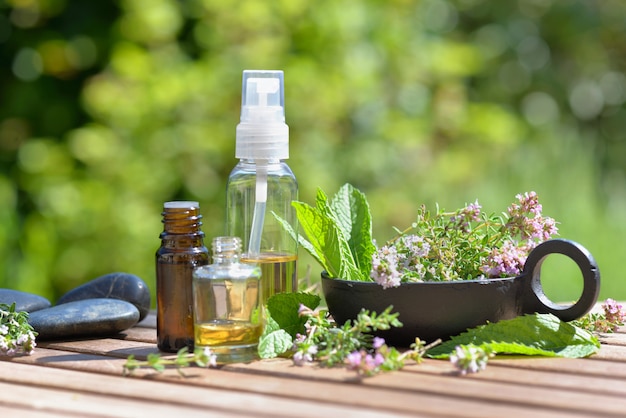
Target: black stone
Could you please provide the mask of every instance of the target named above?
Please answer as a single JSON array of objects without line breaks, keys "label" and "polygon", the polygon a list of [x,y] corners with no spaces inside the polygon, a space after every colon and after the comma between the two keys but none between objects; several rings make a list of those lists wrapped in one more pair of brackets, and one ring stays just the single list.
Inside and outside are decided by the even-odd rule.
[{"label": "black stone", "polygon": [[16,304],[16,311],[23,311],[32,312],[50,307],[51,305],[49,300],[41,296],[16,290],[8,289],[0,289],[0,303],[9,305]]},{"label": "black stone", "polygon": [[139,312],[133,304],[122,300],[98,298],[86,300],[70,302],[34,312],[29,315],[29,322],[38,334],[37,339],[47,339],[77,337],[96,337],[116,334],[131,327],[139,321]]},{"label": "black stone", "polygon": [[123,300],[131,303],[137,307],[140,315],[140,320],[144,319],[149,312],[151,305],[150,291],[147,285],[142,279],[135,275],[127,273],[118,272],[105,275],[92,280],[66,293],[57,301],[57,305],[63,304],[74,301],[98,298],[107,298]]}]

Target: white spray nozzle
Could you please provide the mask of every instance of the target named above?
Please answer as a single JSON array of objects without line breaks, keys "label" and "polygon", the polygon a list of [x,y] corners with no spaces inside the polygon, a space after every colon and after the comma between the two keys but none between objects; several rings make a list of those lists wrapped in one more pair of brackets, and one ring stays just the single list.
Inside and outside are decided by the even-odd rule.
[{"label": "white spray nozzle", "polygon": [[240,123],[237,127],[236,157],[242,159],[286,159],[289,155],[288,148],[289,134],[288,127],[285,123],[284,94],[284,80],[282,71],[245,70],[243,74],[242,91],[242,102]]},{"label": "white spray nozzle", "polygon": [[[279,78],[248,78],[246,82],[244,98],[242,102],[242,111],[241,120],[244,121],[252,114],[265,112],[269,116],[277,116],[284,121],[284,111],[281,97],[280,82]],[[273,110],[274,115],[268,113],[267,110]],[[275,109],[267,109],[269,107]]]}]

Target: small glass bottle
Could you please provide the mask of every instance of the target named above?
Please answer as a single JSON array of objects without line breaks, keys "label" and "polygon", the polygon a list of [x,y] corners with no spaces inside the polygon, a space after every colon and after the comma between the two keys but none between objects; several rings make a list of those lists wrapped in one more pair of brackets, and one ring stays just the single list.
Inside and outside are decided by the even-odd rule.
[{"label": "small glass bottle", "polygon": [[236,157],[239,161],[230,174],[227,186],[226,235],[241,237],[243,250],[242,261],[258,264],[262,270],[263,297],[265,301],[275,293],[297,291],[297,242],[274,215],[280,216],[297,234],[297,216],[291,202],[298,199],[298,186],[295,176],[285,161],[289,156],[289,130],[285,120],[283,71],[274,71],[245,70],[243,74],[241,118],[236,131]]},{"label": "small glass bottle", "polygon": [[193,328],[193,297],[192,280],[193,268],[209,264],[209,253],[203,242],[204,234],[200,228],[202,224],[198,202],[184,201],[174,201],[164,203],[163,219],[164,229],[160,235],[161,241],[161,247],[156,251],[157,345],[161,351],[175,352],[186,346],[192,351],[194,339]]},{"label": "small glass bottle", "polygon": [[240,263],[241,249],[241,240],[237,237],[217,237],[212,242],[213,264],[196,268],[193,273],[194,315],[195,348],[209,347],[216,356],[217,363],[249,362],[257,357],[257,347],[263,328],[262,306],[260,281],[261,269],[255,265]]}]

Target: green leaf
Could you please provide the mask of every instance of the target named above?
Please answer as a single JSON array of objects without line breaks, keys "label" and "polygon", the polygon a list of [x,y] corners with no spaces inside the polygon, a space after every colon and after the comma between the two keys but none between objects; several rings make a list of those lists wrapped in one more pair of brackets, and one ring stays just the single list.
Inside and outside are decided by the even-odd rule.
[{"label": "green leaf", "polygon": [[299,235],[286,221],[274,213],[273,215],[294,240],[298,242],[306,251],[310,253],[331,277],[360,281],[368,281],[371,269],[372,257],[376,250],[372,237],[372,222],[369,206],[365,195],[349,184],[344,184],[330,202],[323,190],[318,189],[315,207],[299,201],[293,201],[291,205],[295,208],[295,212],[304,235]]},{"label": "green leaf", "polygon": [[296,334],[300,333],[304,333],[304,325],[307,319],[306,317],[301,317],[298,313],[301,303],[311,309],[316,309],[321,300],[319,296],[302,292],[298,293],[282,293],[274,295],[267,300],[267,307],[269,312],[269,316],[277,323],[278,327],[287,332],[291,337],[295,338]]},{"label": "green leaf", "polygon": [[340,230],[347,241],[354,260],[362,275],[368,278],[370,273],[372,264],[372,255],[376,252],[376,248],[373,243],[372,234],[372,222],[370,210],[365,194],[364,194],[349,184],[344,184],[330,202],[330,208],[332,213],[336,220]]},{"label": "green leaf", "polygon": [[259,357],[263,359],[274,358],[288,351],[293,346],[293,339],[291,335],[281,328],[275,320],[269,315],[266,317],[266,323],[263,335],[261,336],[258,347],[258,351]]},{"label": "green leaf", "polygon": [[599,339],[589,332],[562,321],[552,314],[532,314],[488,324],[471,329],[429,350],[427,356],[435,358],[448,358],[457,345],[473,344],[484,348],[488,347],[497,353],[551,356],[574,358],[585,357],[597,352],[600,347]]},{"label": "green leaf", "polygon": [[304,202],[292,202],[292,206],[295,208],[299,223],[307,238],[308,242],[303,238],[299,238],[300,243],[320,264],[332,277],[338,277],[350,280],[363,280],[352,255],[348,241],[341,231],[336,219],[332,216],[331,211],[327,203],[325,195],[321,189],[318,190],[317,207],[312,207]]}]

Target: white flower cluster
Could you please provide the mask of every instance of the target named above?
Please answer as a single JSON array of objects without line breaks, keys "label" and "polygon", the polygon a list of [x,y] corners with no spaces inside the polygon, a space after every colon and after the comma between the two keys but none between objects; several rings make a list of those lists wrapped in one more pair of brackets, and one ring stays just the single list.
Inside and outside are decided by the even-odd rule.
[{"label": "white flower cluster", "polygon": [[36,334],[31,326],[27,323],[28,315],[26,312],[15,312],[15,306],[9,306],[4,304],[0,304],[0,355],[11,356],[23,353],[30,355],[32,354],[36,345],[35,338]]},{"label": "white flower cluster", "polygon": [[493,356],[492,352],[481,347],[470,344],[471,345],[460,345],[455,347],[455,352],[450,357],[450,361],[456,366],[460,373],[464,375],[468,373],[476,373],[486,368],[489,358]]}]

